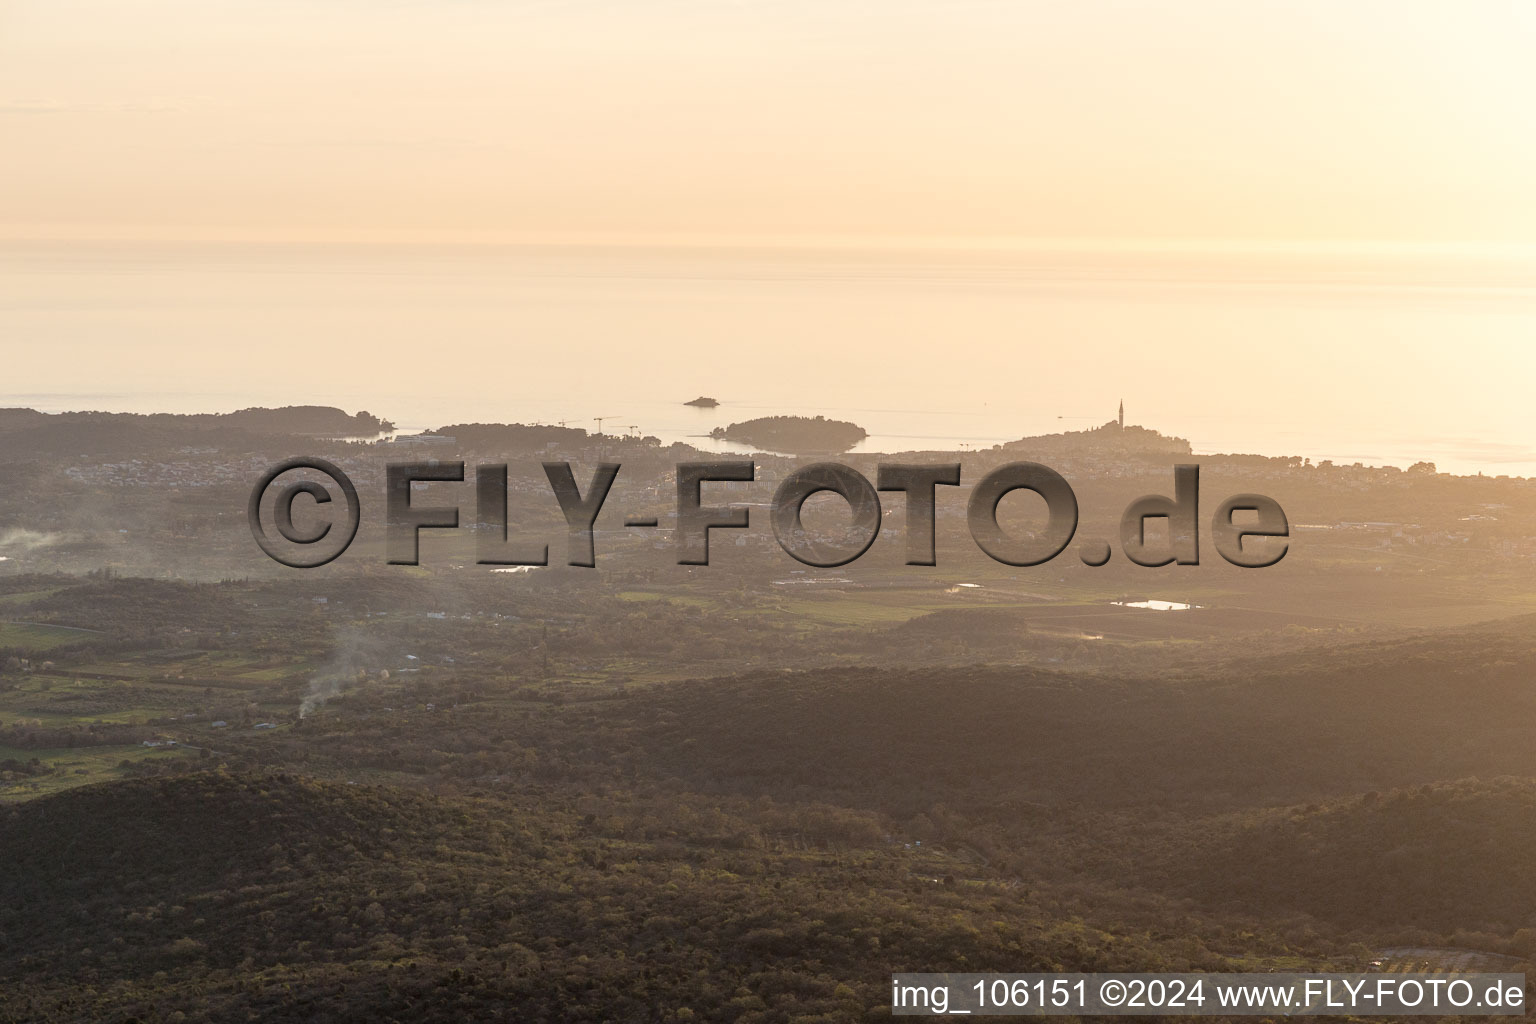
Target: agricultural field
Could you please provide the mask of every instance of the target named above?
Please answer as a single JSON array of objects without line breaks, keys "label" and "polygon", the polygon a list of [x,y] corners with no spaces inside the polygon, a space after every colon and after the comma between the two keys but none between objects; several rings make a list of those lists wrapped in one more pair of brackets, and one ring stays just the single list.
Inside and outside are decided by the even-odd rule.
[{"label": "agricultural field", "polygon": [[28,622],[0,621],[0,650],[9,649],[18,652],[41,655],[60,648],[86,645],[102,637],[99,632],[78,627]]},{"label": "agricultural field", "polygon": [[[169,763],[197,757],[197,751],[180,747],[147,747],[139,744],[65,748],[19,748],[0,745],[0,802],[15,802],[36,799],[77,787],[137,776],[141,768],[159,769]],[[24,767],[19,770],[6,767],[9,762]]]}]

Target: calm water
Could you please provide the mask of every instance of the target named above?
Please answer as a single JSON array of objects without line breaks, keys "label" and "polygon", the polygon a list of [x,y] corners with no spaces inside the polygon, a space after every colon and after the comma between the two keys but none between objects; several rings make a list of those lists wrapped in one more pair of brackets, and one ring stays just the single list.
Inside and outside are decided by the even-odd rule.
[{"label": "calm water", "polygon": [[[191,412],[308,402],[369,410],[416,429],[467,421],[567,422],[694,441],[713,426],[771,413],[819,414],[856,421],[871,432],[866,450],[959,449],[1105,422],[1123,396],[1129,420],[1192,439],[1198,452],[1237,451],[1404,465],[1425,458],[1453,471],[1536,475],[1536,261],[1506,254],[1397,251],[1269,252],[908,251],[473,247],[315,247],[24,243],[0,247],[0,331],[7,369],[0,404],[43,408]],[[718,410],[696,410],[680,404],[702,393],[722,400]]]},{"label": "calm water", "polygon": [[1111,605],[1159,611],[1183,611],[1196,609],[1200,607],[1189,603],[1169,601],[1161,599],[1149,599],[1137,601],[1112,601]]}]

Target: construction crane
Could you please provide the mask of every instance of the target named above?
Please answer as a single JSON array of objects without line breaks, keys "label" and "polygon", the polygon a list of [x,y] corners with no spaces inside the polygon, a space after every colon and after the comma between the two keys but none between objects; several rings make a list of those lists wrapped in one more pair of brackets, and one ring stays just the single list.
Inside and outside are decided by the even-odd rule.
[{"label": "construction crane", "polygon": [[597,434],[600,435],[603,433],[602,426],[604,420],[618,418],[614,415],[606,415],[608,416],[593,417],[597,424]]},{"label": "construction crane", "polygon": [[632,424],[627,425],[621,425],[625,427],[627,434],[638,436],[638,425]]}]

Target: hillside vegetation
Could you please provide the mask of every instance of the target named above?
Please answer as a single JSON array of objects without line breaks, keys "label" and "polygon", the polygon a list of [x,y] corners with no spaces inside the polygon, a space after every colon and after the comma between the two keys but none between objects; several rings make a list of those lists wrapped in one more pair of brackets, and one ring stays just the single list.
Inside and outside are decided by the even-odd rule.
[{"label": "hillside vegetation", "polygon": [[[943,968],[1107,970],[1218,963],[1215,957],[1144,936],[1118,936],[1065,919],[1024,894],[995,886],[964,892],[953,882],[914,876],[910,864],[878,839],[878,827],[858,816],[813,818],[759,806],[751,817],[688,800],[539,798],[486,801],[315,781],[287,775],[205,772],[172,780],[145,780],[84,788],[0,813],[0,974],[0,1020],[244,1020],[247,1015],[278,1021],[646,1021],[663,1018],[754,1022],[861,1018],[884,1001],[889,974],[915,963]],[[821,830],[816,845],[784,844],[774,832]]]},{"label": "hillside vegetation", "polygon": [[0,1021],[601,1021],[854,1022],[887,1015],[889,973],[900,970],[1362,969],[1389,949],[1435,948],[1530,958],[1536,933],[1536,616],[1453,630],[1256,634],[1244,644],[1075,641],[1046,631],[1032,606],[922,607],[854,627],[830,614],[867,598],[645,588],[598,594],[550,575],[439,578],[389,573],[199,584],[102,573],[87,578],[19,573],[0,580],[0,598],[15,621],[94,630],[88,643],[46,649],[28,634],[7,641],[0,684]]}]

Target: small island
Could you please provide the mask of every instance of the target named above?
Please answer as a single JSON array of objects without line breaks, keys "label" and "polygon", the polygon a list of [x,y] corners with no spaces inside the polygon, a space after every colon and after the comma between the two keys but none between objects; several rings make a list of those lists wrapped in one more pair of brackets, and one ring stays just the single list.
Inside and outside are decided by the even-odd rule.
[{"label": "small island", "polygon": [[823,417],[773,416],[755,419],[712,430],[710,436],[717,440],[725,440],[785,454],[825,454],[846,452],[869,435],[862,427],[847,421],[830,420]]},{"label": "small island", "polygon": [[690,401],[683,403],[688,406],[700,408],[715,408],[720,404],[717,400],[711,397],[701,396]]}]

